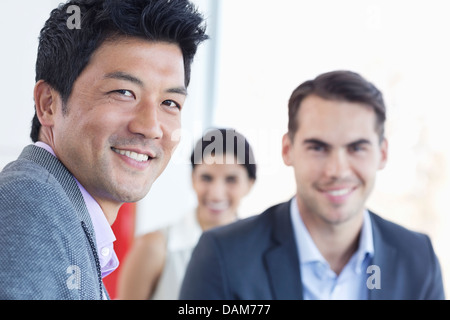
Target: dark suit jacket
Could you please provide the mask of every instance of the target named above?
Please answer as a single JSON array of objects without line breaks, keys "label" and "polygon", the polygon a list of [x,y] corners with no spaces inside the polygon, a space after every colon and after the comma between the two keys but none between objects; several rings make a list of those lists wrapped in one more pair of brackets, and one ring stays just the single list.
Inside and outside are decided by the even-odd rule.
[{"label": "dark suit jacket", "polygon": [[[303,293],[299,260],[290,217],[290,206],[287,202],[271,207],[261,214],[228,225],[204,232],[192,254],[185,276],[180,295],[181,300],[277,300],[290,300],[303,299]],[[372,212],[370,213],[373,229],[375,255],[371,264],[379,267],[381,288],[369,290],[369,299],[397,300],[428,299],[445,299],[440,266],[428,236],[408,230],[401,226],[385,220]]]},{"label": "dark suit jacket", "polygon": [[36,300],[100,299],[107,293],[102,282],[93,226],[82,195],[74,178],[59,160],[42,148],[30,144],[24,149],[18,160],[8,164],[0,174],[0,299],[23,300]]}]

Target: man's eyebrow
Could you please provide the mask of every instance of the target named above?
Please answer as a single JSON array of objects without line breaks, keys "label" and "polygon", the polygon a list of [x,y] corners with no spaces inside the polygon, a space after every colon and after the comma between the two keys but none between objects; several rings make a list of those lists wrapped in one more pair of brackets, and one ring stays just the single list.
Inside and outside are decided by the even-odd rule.
[{"label": "man's eyebrow", "polygon": [[348,146],[354,146],[358,145],[365,144],[371,145],[372,143],[372,142],[366,139],[360,139],[358,140],[348,144]]},{"label": "man's eyebrow", "polygon": [[[303,142],[303,144],[312,144],[319,145],[325,147],[329,147],[331,146],[327,143],[318,139],[313,138],[311,139],[305,139]],[[373,143],[369,140],[365,139],[360,139],[353,142],[347,144],[347,146],[354,146],[358,145],[365,144],[371,145]]]},{"label": "man's eyebrow", "polygon": [[167,93],[173,93],[182,95],[187,96],[188,94],[187,89],[184,87],[174,87],[176,88],[171,88],[166,90]]},{"label": "man's eyebrow", "polygon": [[303,144],[313,144],[322,146],[327,147],[331,146],[325,142],[321,141],[322,140],[311,138],[313,139],[305,139],[303,142]]},{"label": "man's eyebrow", "polygon": [[144,83],[139,79],[127,73],[118,71],[119,72],[114,72],[106,74],[104,77],[106,79],[115,79],[128,81],[136,84],[142,87],[144,86]]}]

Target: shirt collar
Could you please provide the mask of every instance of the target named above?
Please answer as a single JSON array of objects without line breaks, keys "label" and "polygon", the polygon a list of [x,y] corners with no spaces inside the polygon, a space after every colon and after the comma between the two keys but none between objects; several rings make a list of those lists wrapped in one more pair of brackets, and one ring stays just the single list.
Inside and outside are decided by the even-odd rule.
[{"label": "shirt collar", "polygon": [[[91,219],[95,233],[97,249],[99,257],[103,277],[109,274],[118,267],[118,259],[113,249],[113,243],[116,239],[111,227],[108,222],[100,206],[97,202],[78,181],[75,177],[74,177],[83,197]],[[36,146],[43,148],[56,157],[56,155],[51,147],[41,141],[35,143]]]},{"label": "shirt collar", "polygon": [[[291,201],[290,206],[291,221],[292,221],[294,231],[294,235],[298,250],[299,259],[300,265],[313,262],[320,262],[328,265],[328,263],[322,255],[315,244],[301,217],[295,196]],[[373,257],[374,252],[372,226],[370,216],[367,210],[364,211],[363,224],[359,241],[358,249],[353,256],[355,259],[352,258],[351,261],[355,261],[354,268],[356,272],[360,272],[362,264],[367,256]]]}]

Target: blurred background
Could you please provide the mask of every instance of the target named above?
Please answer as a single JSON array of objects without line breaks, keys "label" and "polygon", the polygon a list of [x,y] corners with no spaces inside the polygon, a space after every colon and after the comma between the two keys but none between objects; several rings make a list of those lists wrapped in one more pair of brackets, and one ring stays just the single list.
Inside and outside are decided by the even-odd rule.
[{"label": "blurred background", "polygon": [[[410,228],[430,235],[442,266],[447,296],[450,296],[450,220],[445,202],[450,195],[450,126],[446,119],[450,105],[447,93],[450,70],[448,38],[450,29],[449,8],[446,0],[419,1],[351,0],[277,0],[193,0],[206,17],[211,40],[201,46],[193,66],[193,73],[188,100],[183,111],[181,142],[168,167],[154,185],[148,196],[139,203],[124,207],[124,213],[113,226],[128,228],[116,232],[119,247],[122,235],[129,237],[120,254],[124,257],[132,237],[164,226],[180,218],[196,204],[196,198],[191,188],[189,156],[194,143],[208,128],[217,126],[232,127],[247,136],[254,149],[258,167],[258,179],[250,195],[244,199],[240,212],[242,217],[258,214],[273,204],[290,199],[296,193],[292,169],[284,166],[281,156],[281,139],[287,128],[287,102],[292,91],[302,82],[325,72],[337,69],[348,69],[358,72],[376,85],[384,94],[388,112],[387,135],[390,145],[388,165],[379,175],[373,195],[369,200],[369,208],[384,217]],[[0,110],[0,169],[19,155],[24,146],[30,143],[29,134],[33,111],[34,68],[39,32],[52,9],[62,1],[48,0],[0,1],[0,62],[2,95]]]}]

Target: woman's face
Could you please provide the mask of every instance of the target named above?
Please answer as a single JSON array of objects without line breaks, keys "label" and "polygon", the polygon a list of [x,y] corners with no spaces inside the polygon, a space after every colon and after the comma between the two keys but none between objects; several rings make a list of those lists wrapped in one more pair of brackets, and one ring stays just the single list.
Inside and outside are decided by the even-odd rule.
[{"label": "woman's face", "polygon": [[255,180],[249,178],[246,168],[235,160],[233,161],[223,161],[221,155],[219,161],[215,161],[214,157],[207,157],[202,163],[195,166],[192,175],[193,188],[197,194],[198,202],[197,214],[201,226],[203,230],[233,222],[237,217],[237,210],[241,200],[250,190]]}]

